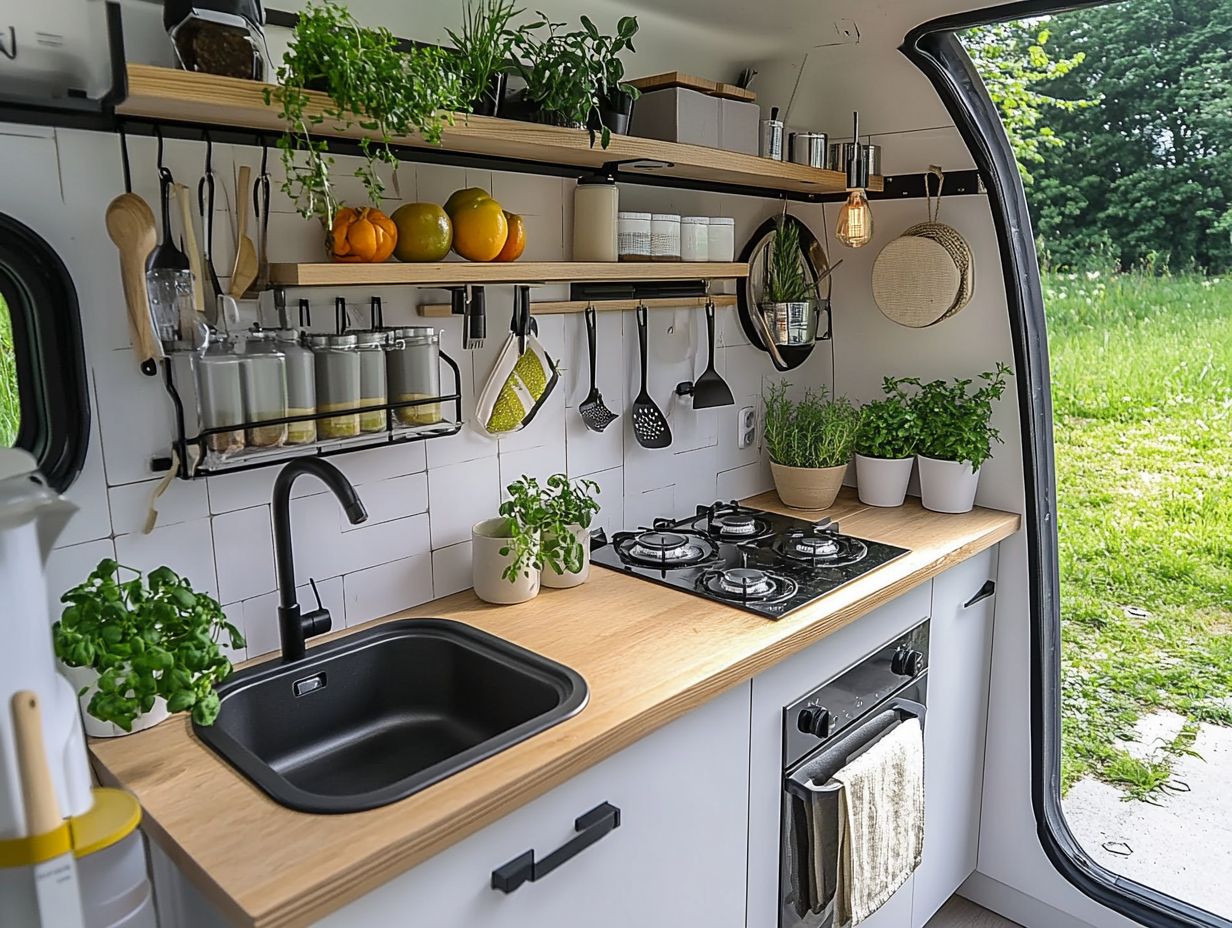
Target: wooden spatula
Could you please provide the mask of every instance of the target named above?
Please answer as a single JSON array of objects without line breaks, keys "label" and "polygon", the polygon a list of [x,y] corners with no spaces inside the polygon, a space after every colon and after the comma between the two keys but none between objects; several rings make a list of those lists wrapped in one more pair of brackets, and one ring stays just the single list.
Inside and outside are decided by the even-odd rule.
[{"label": "wooden spatula", "polygon": [[146,280],[146,261],[157,244],[157,229],[154,215],[148,204],[138,194],[124,193],[113,199],[106,210],[106,223],[109,235],[119,250],[123,285],[133,343],[139,357],[142,371],[151,376],[157,372],[156,362],[164,358],[162,346],[154,331]]},{"label": "wooden spatula", "polygon": [[232,270],[228,294],[237,299],[243,296],[256,279],[258,271],[258,260],[255,247],[251,239],[247,235],[248,209],[248,192],[251,188],[251,168],[246,165],[240,167],[236,184],[235,206],[237,219],[236,236],[236,259]]}]

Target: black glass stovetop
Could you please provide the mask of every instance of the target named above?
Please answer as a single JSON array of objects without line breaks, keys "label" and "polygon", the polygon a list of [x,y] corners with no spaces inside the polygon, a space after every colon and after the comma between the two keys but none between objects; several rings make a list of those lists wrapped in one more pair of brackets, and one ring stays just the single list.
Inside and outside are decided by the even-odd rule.
[{"label": "black glass stovetop", "polygon": [[677,520],[656,519],[650,528],[632,532],[620,532],[591,550],[593,563],[774,619],[782,616],[903,555],[908,549],[842,534],[838,524],[826,518],[813,522],[745,507],[733,502],[699,507],[695,516]]}]

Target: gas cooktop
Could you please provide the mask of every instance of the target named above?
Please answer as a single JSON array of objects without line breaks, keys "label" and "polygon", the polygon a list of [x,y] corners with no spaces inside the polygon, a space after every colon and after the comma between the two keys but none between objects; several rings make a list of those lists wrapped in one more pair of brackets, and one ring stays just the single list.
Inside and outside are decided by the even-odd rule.
[{"label": "gas cooktop", "polygon": [[699,506],[696,516],[678,520],[656,519],[650,528],[632,532],[620,532],[591,550],[593,563],[743,609],[774,620],[903,555],[907,549],[841,534],[838,524],[826,518],[817,523],[745,507],[736,502]]}]

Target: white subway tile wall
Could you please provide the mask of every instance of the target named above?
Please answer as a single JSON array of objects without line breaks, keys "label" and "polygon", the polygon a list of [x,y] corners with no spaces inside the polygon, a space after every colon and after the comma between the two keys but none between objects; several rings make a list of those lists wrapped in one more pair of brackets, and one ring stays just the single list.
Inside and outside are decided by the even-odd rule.
[{"label": "white subway tile wall", "polygon": [[[495,514],[507,484],[523,474],[587,476],[601,486],[598,526],[612,532],[722,498],[747,497],[771,487],[760,438],[748,449],[737,448],[738,407],[759,406],[763,378],[776,375],[766,355],[750,346],[732,308],[718,311],[716,365],[732,387],[737,406],[696,412],[673,392],[678,382],[695,378],[706,366],[705,318],[699,309],[650,311],[650,391],[670,419],[675,441],[669,449],[651,452],[635,444],[626,413],[640,374],[636,323],[632,313],[598,312],[598,384],[607,405],[621,417],[602,434],[587,431],[575,410],[590,389],[585,324],[582,314],[537,316],[540,338],[561,367],[561,384],[526,430],[494,442],[466,427],[458,436],[332,457],[357,487],[370,518],[352,527],[323,485],[309,477],[296,481],[291,509],[299,600],[312,604],[307,578],[314,578],[337,627],[351,626],[470,587],[470,526]],[[130,349],[114,246],[98,230],[105,203],[124,187],[115,136],[63,129],[33,137],[0,125],[0,160],[10,172],[0,193],[0,209],[37,229],[65,258],[79,291],[93,386],[93,434],[85,470],[70,493],[82,509],[49,561],[49,600],[57,617],[59,596],[106,555],[143,571],[167,564],[222,601],[231,620],[249,639],[242,656],[253,657],[277,649],[276,592],[269,504],[276,467],[172,484],[159,501],[155,531],[142,534],[151,492],[161,475],[151,469],[151,459],[167,454],[174,417],[160,379],[141,375]],[[442,202],[460,186],[483,186],[528,221],[527,259],[569,259],[573,181],[559,178],[405,163],[397,172],[403,198]],[[487,291],[488,339],[482,350],[462,351],[460,320],[418,317],[416,304],[448,301],[444,292],[386,288],[345,292],[352,325],[367,324],[369,296],[382,296],[387,324],[432,324],[461,370],[464,420],[474,419],[474,404],[507,335],[513,288],[492,286]],[[684,213],[735,216],[741,242],[782,205],[755,198],[625,186],[622,203]],[[319,231],[297,216],[278,188],[282,168],[271,157],[274,191],[269,248],[273,261],[319,260]],[[259,166],[260,149],[215,144],[215,169],[225,194],[217,197],[215,255],[230,254],[234,165]],[[129,138],[134,191],[157,202],[154,139]],[[164,160],[179,182],[195,185],[204,164],[201,143],[168,139]],[[315,330],[332,327],[334,291],[289,290],[288,303],[310,298]],[[790,378],[803,385],[831,383],[829,352],[821,351]],[[567,286],[536,287],[534,300],[567,299]],[[258,318],[257,302],[242,306],[244,326]],[[801,207],[812,224],[822,221],[819,207]],[[348,166],[340,159],[339,176],[347,186]],[[218,269],[225,274],[230,262],[219,256]]]}]

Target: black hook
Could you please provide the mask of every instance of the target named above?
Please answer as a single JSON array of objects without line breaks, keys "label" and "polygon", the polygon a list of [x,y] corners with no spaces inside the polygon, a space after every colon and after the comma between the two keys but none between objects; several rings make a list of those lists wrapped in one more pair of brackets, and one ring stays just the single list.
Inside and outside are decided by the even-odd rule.
[{"label": "black hook", "polygon": [[125,189],[127,193],[132,193],[132,188],[130,158],[127,143],[127,136],[122,124],[118,128],[119,133]]},{"label": "black hook", "polygon": [[375,331],[384,329],[382,299],[379,295],[370,297],[370,328]]},{"label": "black hook", "polygon": [[347,329],[346,303],[344,297],[339,296],[335,298],[335,312],[336,334],[343,335]]},{"label": "black hook", "polygon": [[301,297],[298,302],[299,310],[299,324],[301,328],[311,328],[311,313],[309,300]]},{"label": "black hook", "polygon": [[162,176],[165,170],[164,161],[164,140],[160,124],[154,124],[154,130],[157,141],[157,165],[160,176]]}]

